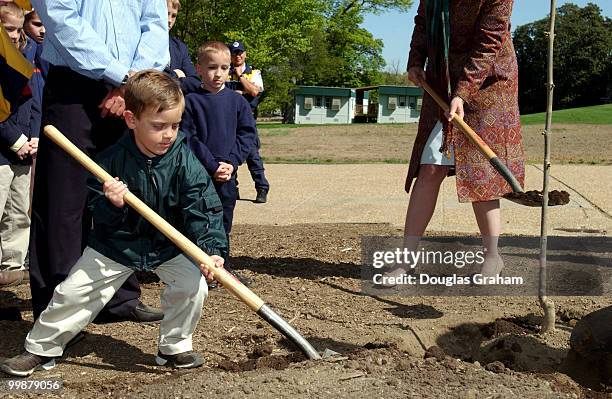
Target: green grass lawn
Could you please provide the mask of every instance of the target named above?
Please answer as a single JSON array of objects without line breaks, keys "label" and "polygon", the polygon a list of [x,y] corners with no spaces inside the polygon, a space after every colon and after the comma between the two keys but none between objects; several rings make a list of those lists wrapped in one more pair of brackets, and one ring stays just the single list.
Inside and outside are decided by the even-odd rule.
[{"label": "green grass lawn", "polygon": [[[605,105],[601,105],[588,107],[568,109],[555,111],[553,113],[553,125],[557,123],[568,124],[589,124],[608,125],[612,124],[612,104],[607,104]],[[544,125],[545,123],[546,113],[536,113],[538,114],[521,115],[521,121],[523,125],[539,124]]]}]

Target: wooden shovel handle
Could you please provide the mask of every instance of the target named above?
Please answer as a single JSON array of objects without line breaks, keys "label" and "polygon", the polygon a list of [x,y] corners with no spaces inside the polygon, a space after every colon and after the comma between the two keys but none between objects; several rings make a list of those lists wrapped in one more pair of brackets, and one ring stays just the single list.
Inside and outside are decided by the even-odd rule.
[{"label": "wooden shovel handle", "polygon": [[[515,193],[519,193],[523,192],[521,185],[512,173],[502,161],[498,157],[495,153],[470,126],[459,117],[455,115],[452,120],[453,125],[457,127],[479,150],[488,159],[491,164],[507,182]],[[439,96],[427,82],[421,81],[421,85],[424,89],[444,111],[448,113],[450,109],[449,105]]]},{"label": "wooden shovel handle", "polygon": [[[249,289],[238,281],[224,269],[216,268],[214,260],[166,221],[132,193],[128,191],[123,200],[128,204],[174,243],[187,255],[199,264],[204,264],[207,269],[214,272],[215,279],[247,305],[251,309],[257,313],[265,302]],[[45,134],[54,142],[75,159],[99,180],[103,182],[114,180],[114,178],[72,143],[52,125],[46,125],[44,129]]]}]

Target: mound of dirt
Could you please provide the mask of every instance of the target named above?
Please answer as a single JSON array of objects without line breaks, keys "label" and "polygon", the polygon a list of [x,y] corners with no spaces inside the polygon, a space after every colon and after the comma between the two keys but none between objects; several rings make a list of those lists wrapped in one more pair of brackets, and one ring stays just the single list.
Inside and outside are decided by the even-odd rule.
[{"label": "mound of dirt", "polygon": [[[543,191],[531,190],[521,193],[511,193],[504,195],[504,198],[522,205],[532,207],[538,207],[542,206],[543,198]],[[553,190],[548,193],[548,206],[559,206],[568,204],[570,200],[570,194],[566,191]]]}]

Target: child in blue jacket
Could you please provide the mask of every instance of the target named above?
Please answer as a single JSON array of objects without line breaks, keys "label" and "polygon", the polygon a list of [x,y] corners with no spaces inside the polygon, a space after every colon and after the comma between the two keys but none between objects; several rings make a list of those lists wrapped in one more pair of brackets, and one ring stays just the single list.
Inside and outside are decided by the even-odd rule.
[{"label": "child in blue jacket", "polygon": [[[223,42],[211,41],[203,44],[198,51],[198,61],[196,68],[202,79],[202,85],[197,91],[186,96],[186,104],[181,126],[182,130],[189,135],[189,145],[212,178],[217,192],[223,204],[223,223],[229,240],[233,219],[233,214],[237,199],[236,174],[237,169],[245,160],[256,144],[256,126],[250,106],[243,96],[225,87],[230,67],[230,53],[228,48]],[[226,264],[226,269],[236,275]],[[244,283],[245,279],[238,277]]]},{"label": "child in blue jacket", "polygon": [[[32,94],[32,82],[30,81],[24,93],[18,101],[15,111],[10,115],[8,119],[0,123],[0,286],[19,284],[24,278],[24,265],[29,242],[30,224],[29,208],[30,204],[30,187],[32,163],[38,148],[38,131],[40,124],[40,104]],[[21,42],[23,35],[24,11],[14,3],[0,5],[0,20],[16,48],[22,49]]]}]

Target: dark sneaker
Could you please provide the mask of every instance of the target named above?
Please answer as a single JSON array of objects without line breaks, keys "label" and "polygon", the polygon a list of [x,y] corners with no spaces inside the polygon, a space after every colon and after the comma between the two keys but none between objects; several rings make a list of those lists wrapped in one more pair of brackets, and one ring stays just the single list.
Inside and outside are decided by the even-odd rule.
[{"label": "dark sneaker", "polygon": [[196,352],[189,351],[187,352],[180,353],[173,355],[165,355],[160,352],[158,352],[156,359],[156,363],[159,365],[165,366],[173,368],[194,368],[202,366],[204,362],[204,359],[202,355]]},{"label": "dark sneaker", "polygon": [[147,305],[141,302],[139,302],[132,312],[130,316],[129,320],[137,322],[148,323],[154,323],[159,322],[163,319],[164,315],[162,311],[156,308]]},{"label": "dark sneaker", "polygon": [[267,198],[268,190],[263,188],[257,188],[257,193],[256,198],[254,202],[257,203],[265,203],[267,202]]},{"label": "dark sneaker", "polygon": [[160,310],[139,302],[128,316],[119,316],[104,312],[99,313],[93,321],[94,324],[105,324],[129,321],[147,324],[158,324],[163,318],[163,312]]},{"label": "dark sneaker", "polygon": [[47,370],[52,369],[56,365],[54,357],[45,357],[32,354],[26,351],[22,354],[5,360],[0,364],[0,370],[10,375],[21,377],[26,377],[31,375],[35,370]]}]

